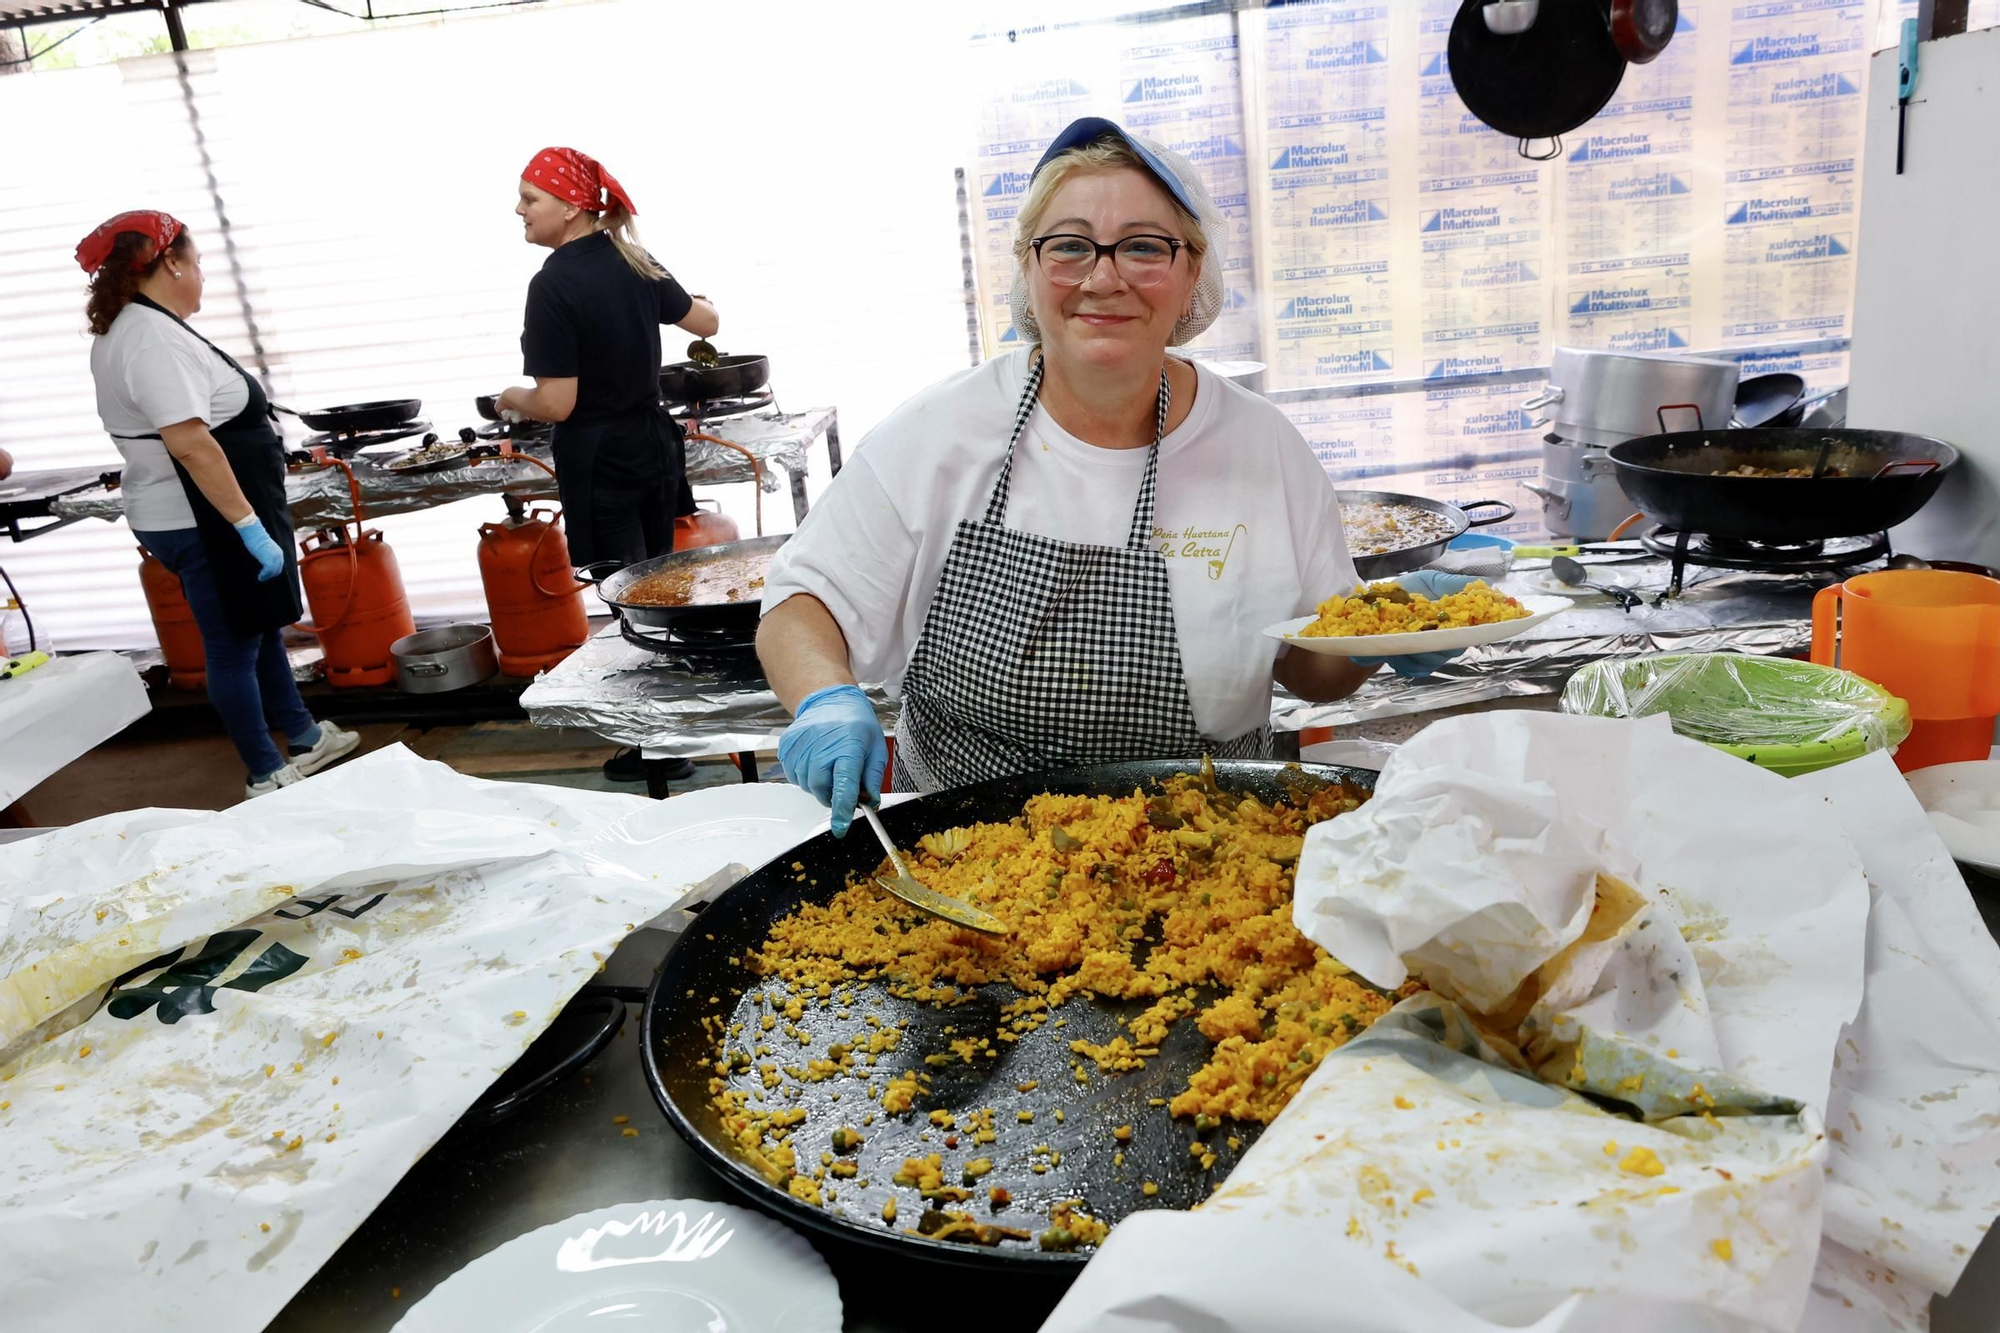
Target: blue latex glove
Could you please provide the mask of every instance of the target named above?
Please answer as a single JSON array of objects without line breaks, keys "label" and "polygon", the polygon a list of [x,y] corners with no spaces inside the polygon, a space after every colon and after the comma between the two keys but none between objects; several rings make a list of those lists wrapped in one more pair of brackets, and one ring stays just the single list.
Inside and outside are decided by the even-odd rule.
[{"label": "blue latex glove", "polygon": [[787,778],[829,806],[832,813],[831,829],[836,837],[844,837],[852,821],[856,801],[865,798],[871,804],[878,803],[888,758],[885,737],[874,709],[863,691],[855,685],[841,685],[819,690],[804,698],[778,746],[778,758]]},{"label": "blue latex glove", "polygon": [[283,572],[285,562],[283,552],[254,512],[233,525],[251,556],[259,565],[258,582],[265,582],[277,577]]},{"label": "blue latex glove", "polygon": [[[1353,658],[1355,664],[1370,667],[1386,665],[1396,674],[1408,678],[1420,678],[1430,675],[1440,667],[1462,654],[1463,649],[1383,658]],[[1395,581],[1409,591],[1435,600],[1459,591],[1479,580],[1474,576],[1431,570],[1421,570],[1397,577]]]},{"label": "blue latex glove", "polygon": [[1480,581],[1477,576],[1452,573],[1434,570],[1418,570],[1398,577],[1394,580],[1409,592],[1422,595],[1433,600],[1461,591],[1474,582]]},{"label": "blue latex glove", "polygon": [[1395,674],[1408,678],[1420,678],[1430,675],[1440,667],[1461,655],[1462,650],[1406,655],[1382,658],[1356,658],[1350,659],[1358,665],[1373,668],[1387,664]]}]

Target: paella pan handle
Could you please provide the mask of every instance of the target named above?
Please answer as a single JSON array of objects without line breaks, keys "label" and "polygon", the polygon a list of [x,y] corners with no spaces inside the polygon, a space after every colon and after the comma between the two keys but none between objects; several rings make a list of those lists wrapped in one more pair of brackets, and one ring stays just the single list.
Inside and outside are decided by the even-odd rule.
[{"label": "paella pan handle", "polygon": [[1925,476],[1938,470],[1942,465],[1937,459],[1903,459],[1890,462],[1873,474],[1870,480],[1880,480],[1901,469],[1917,469],[1911,476],[1916,477]]},{"label": "paella pan handle", "polygon": [[603,580],[624,567],[625,562],[616,560],[607,560],[574,567],[573,574],[578,580],[594,586],[601,584]]},{"label": "paella pan handle", "polygon": [[1671,410],[1688,410],[1695,413],[1698,430],[1707,430],[1700,405],[1692,402],[1662,405],[1656,408],[1656,416],[1662,435],[1670,432],[1664,420],[1664,414]]},{"label": "paella pan handle", "polygon": [[1469,518],[1469,527],[1477,528],[1507,521],[1515,517],[1517,511],[1515,506],[1508,502],[1482,499],[1460,504],[1458,508],[1470,516],[1473,510],[1488,508],[1497,508],[1500,512],[1491,516],[1478,518]]}]

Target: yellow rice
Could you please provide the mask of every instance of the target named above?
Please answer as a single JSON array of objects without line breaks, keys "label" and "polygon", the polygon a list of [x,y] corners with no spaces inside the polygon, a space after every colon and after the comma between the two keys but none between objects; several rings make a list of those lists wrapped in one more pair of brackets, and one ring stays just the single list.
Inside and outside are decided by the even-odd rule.
[{"label": "yellow rice", "polygon": [[1410,592],[1390,581],[1367,585],[1348,595],[1335,595],[1318,604],[1316,620],[1299,630],[1297,636],[1331,638],[1417,632],[1493,624],[1526,617],[1531,613],[1515,599],[1492,588],[1482,580],[1476,580],[1461,590],[1434,600],[1420,593]]},{"label": "yellow rice", "polygon": [[[929,1114],[941,1128],[971,1129],[965,1157],[1003,1133],[1035,1134],[1032,1122],[970,1125],[923,1107],[929,1067],[994,1060],[1007,1042],[1054,1039],[1072,1053],[1076,1083],[1136,1068],[1156,1053],[1171,1024],[1191,1015],[1214,1049],[1167,1108],[1173,1116],[1269,1122],[1325,1056],[1388,1010],[1394,999],[1360,983],[1291,924],[1292,871],[1308,826],[1357,806],[1364,793],[1336,785],[1276,806],[1231,797],[1192,776],[1149,798],[1043,794],[1028,800],[1021,818],[929,835],[904,852],[913,875],[931,888],[975,903],[1008,923],[1010,935],[990,938],[921,913],[863,879],[822,905],[803,904],[772,927],[762,947],[743,956],[749,970],[782,983],[786,996],[769,1002],[796,1018],[804,1005],[843,1007],[856,983],[869,982],[903,998],[944,1006],[966,1002],[978,987],[1005,981],[1021,994],[1004,1012],[996,1039],[962,1037],[949,1051],[900,1052],[887,1028],[872,1042],[843,1042],[796,1072],[806,1078],[858,1081],[882,1114]],[[785,1142],[794,1114],[720,1076],[710,1085],[726,1128],[775,1181],[803,1195],[790,1181],[801,1166]],[[1078,997],[1152,1001],[1109,1043],[1064,1040],[1056,1009]],[[949,1202],[960,1165],[906,1162],[932,1202]],[[740,1071],[746,1059],[719,1033],[717,1075]],[[1061,1229],[1096,1239],[1093,1226]]]}]

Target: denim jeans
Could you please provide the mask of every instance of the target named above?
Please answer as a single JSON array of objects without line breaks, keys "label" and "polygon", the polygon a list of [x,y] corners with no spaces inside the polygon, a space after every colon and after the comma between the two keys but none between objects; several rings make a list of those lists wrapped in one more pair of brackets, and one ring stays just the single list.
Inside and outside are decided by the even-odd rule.
[{"label": "denim jeans", "polygon": [[318,728],[300,697],[278,629],[244,636],[231,629],[197,530],[192,529],[134,532],[140,543],[178,577],[204,644],[208,695],[254,782],[266,777],[286,764],[271,739],[270,730],[275,727],[296,743],[314,740]]}]

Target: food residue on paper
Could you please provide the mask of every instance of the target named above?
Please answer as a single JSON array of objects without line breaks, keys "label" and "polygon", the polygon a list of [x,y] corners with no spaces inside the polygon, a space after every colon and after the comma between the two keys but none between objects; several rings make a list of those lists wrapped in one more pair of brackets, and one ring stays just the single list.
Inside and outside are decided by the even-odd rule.
[{"label": "food residue on paper", "polygon": [[1663,1174],[1666,1168],[1652,1149],[1644,1146],[1636,1146],[1617,1164],[1620,1170],[1649,1177]]}]

